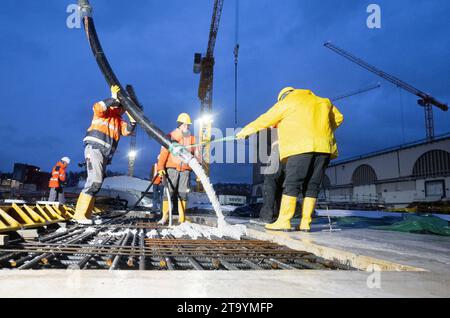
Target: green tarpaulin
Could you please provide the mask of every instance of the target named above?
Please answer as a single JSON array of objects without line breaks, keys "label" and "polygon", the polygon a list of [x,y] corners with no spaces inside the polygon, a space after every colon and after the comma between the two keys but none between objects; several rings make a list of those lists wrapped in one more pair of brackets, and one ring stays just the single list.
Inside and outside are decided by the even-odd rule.
[{"label": "green tarpaulin", "polygon": [[367,228],[367,227],[375,229],[393,231],[426,234],[432,234],[437,235],[450,236],[450,229],[449,222],[440,218],[434,216],[428,215],[421,216],[417,215],[405,215],[399,222],[399,218],[390,217],[386,217],[378,219],[374,219],[361,217],[345,217],[336,219],[338,226],[345,227]]}]

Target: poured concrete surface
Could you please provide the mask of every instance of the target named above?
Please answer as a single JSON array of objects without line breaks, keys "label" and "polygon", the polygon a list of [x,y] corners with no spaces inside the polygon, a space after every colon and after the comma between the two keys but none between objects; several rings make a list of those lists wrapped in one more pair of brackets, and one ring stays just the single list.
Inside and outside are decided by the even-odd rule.
[{"label": "poured concrete surface", "polygon": [[[450,275],[450,237],[446,236],[430,235],[378,230],[367,228],[353,228],[332,226],[337,231],[327,232],[329,225],[324,219],[314,220],[311,233],[295,232],[288,233],[264,230],[264,227],[249,223],[249,219],[237,218],[228,218],[227,221],[233,224],[244,224],[254,233],[254,231],[262,233],[253,238],[271,240],[280,244],[285,244],[292,240],[308,245],[332,249],[370,257],[438,273]],[[212,217],[196,217],[194,221],[204,224],[213,226],[217,221]],[[298,220],[294,219],[291,225],[298,226]]]},{"label": "poured concrete surface", "polygon": [[[291,244],[315,250],[326,255],[338,255],[357,259],[362,268],[367,264],[379,262],[396,270],[400,268],[407,271],[368,272],[364,271],[313,271],[309,270],[285,271],[150,271],[64,271],[59,270],[21,271],[0,270],[0,297],[181,297],[246,297],[255,298],[266,297],[270,298],[279,297],[450,297],[450,238],[446,237],[362,229],[342,228],[342,231],[330,233],[321,231],[325,227],[320,223],[313,226],[313,233],[283,233],[267,231],[260,227],[249,224],[249,233],[277,242]],[[214,224],[215,218],[191,217],[196,222],[207,224]],[[248,223],[248,220],[234,218],[233,223]]]},{"label": "poured concrete surface", "polygon": [[331,232],[322,232],[324,226],[320,224],[314,224],[311,233],[304,233],[300,232],[286,233],[267,231],[262,227],[254,226],[250,225],[250,227],[258,231],[263,232],[273,237],[277,243],[281,243],[285,238],[296,240],[308,244],[340,250],[383,260],[408,266],[416,267],[436,273],[450,275],[450,237],[376,230],[367,228],[361,229],[346,228],[342,226],[341,231]]},{"label": "poured concrete surface", "polygon": [[143,297],[150,298],[161,297],[182,298],[203,297],[207,298],[218,297],[230,298],[234,297],[265,298],[296,297],[450,297],[450,276],[428,273],[415,273],[405,272],[399,273],[383,272],[376,276],[368,272],[302,271],[246,271],[230,272],[224,271],[206,272],[184,271],[166,272],[158,271],[140,272],[122,271],[113,273],[108,271],[42,271],[0,271],[0,297]]}]

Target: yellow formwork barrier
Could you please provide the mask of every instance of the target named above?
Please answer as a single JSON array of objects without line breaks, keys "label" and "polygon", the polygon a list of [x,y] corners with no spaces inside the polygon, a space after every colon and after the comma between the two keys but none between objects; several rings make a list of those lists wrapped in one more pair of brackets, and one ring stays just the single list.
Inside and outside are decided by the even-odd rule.
[{"label": "yellow formwork barrier", "polygon": [[45,221],[43,222],[40,220],[35,220],[32,218],[36,216],[35,215],[32,217],[23,209],[17,205],[18,204],[12,203],[12,208],[16,213],[19,217],[19,223],[24,227],[30,227],[41,226],[45,225]]},{"label": "yellow formwork barrier", "polygon": [[60,206],[58,205],[52,205],[46,204],[44,207],[46,211],[50,211],[48,212],[52,214],[52,215],[56,215],[64,220],[66,220],[70,219],[64,212],[60,210]]},{"label": "yellow formwork barrier", "polygon": [[58,213],[68,220],[72,219],[74,214],[73,209],[69,209],[66,205],[62,205],[56,206],[57,205],[53,206],[53,209]]},{"label": "yellow formwork barrier", "polygon": [[35,211],[25,204],[25,205],[22,206],[22,210],[25,210],[30,216],[34,222],[45,223],[50,220],[46,220],[48,219],[43,215],[41,215]]},{"label": "yellow formwork barrier", "polygon": [[0,227],[0,232],[12,231],[20,229],[21,227],[20,223],[10,216],[7,212],[0,208],[0,218],[1,222]]},{"label": "yellow formwork barrier", "polygon": [[14,202],[11,206],[3,206],[0,209],[0,232],[7,232],[16,231],[21,229],[34,228],[43,226],[54,223],[63,222],[72,218],[72,214],[65,209],[55,205],[52,206],[48,204],[44,205],[37,204],[34,206],[30,206],[26,204],[20,206]]},{"label": "yellow formwork barrier", "polygon": [[66,213],[70,215],[71,219],[75,213],[75,209],[69,206],[65,205],[63,205],[63,207]]},{"label": "yellow formwork barrier", "polygon": [[3,230],[7,228],[7,225],[0,220],[0,230]]},{"label": "yellow formwork barrier", "polygon": [[[22,229],[32,228],[44,226],[50,224],[67,221],[72,219],[75,211],[71,206],[55,204],[38,204],[31,206],[26,204],[20,205],[14,203],[9,206],[0,206],[0,233],[16,231]],[[93,213],[98,214],[102,213],[105,209],[94,207]]]},{"label": "yellow formwork barrier", "polygon": [[44,207],[39,204],[36,204],[35,209],[41,212],[42,215],[45,215],[52,220],[59,222],[64,221],[66,220],[61,216],[52,209],[47,209],[44,205]]},{"label": "yellow formwork barrier", "polygon": [[95,214],[99,214],[103,212],[103,209],[96,207],[93,208],[93,213]]}]

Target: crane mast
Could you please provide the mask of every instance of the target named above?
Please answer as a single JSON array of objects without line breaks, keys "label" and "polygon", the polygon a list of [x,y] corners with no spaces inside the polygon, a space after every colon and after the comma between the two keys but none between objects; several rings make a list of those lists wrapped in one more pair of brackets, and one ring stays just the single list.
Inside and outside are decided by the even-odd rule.
[{"label": "crane mast", "polygon": [[326,42],[324,46],[347,59],[371,72],[416,96],[419,97],[418,104],[424,107],[425,115],[426,136],[428,140],[434,139],[434,133],[433,106],[437,107],[444,111],[448,111],[448,105],[441,102],[432,96],[399,79],[398,78],[383,71],[373,66],[361,59],[343,49],[336,46],[330,42]]},{"label": "crane mast", "polygon": [[[214,3],[213,14],[210,28],[208,44],[206,54],[203,58],[200,53],[195,53],[194,64],[194,73],[200,73],[200,80],[198,94],[201,104],[201,110],[200,133],[199,140],[202,144],[211,140],[212,119],[211,115],[212,107],[214,68],[215,61],[214,56],[214,50],[218,32],[224,0],[215,0]],[[210,173],[210,153],[211,149],[209,144],[206,144],[202,150],[202,165],[208,177]],[[203,191],[201,183],[197,179],[197,191]]]}]

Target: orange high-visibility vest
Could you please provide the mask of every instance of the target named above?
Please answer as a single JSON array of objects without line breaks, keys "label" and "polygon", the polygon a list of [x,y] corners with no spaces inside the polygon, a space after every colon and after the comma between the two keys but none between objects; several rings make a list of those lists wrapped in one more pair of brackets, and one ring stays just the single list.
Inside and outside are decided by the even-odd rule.
[{"label": "orange high-visibility vest", "polygon": [[51,178],[49,182],[49,188],[59,188],[60,186],[60,182],[65,182],[66,178],[66,170],[67,164],[62,162],[58,162],[53,168],[52,171]]},{"label": "orange high-visibility vest", "polygon": [[[178,170],[182,172],[187,170],[191,171],[192,169],[179,158],[170,153],[169,150],[162,146],[159,158],[157,167],[157,171],[160,171],[166,168],[173,168]],[[179,129],[177,128],[168,135],[172,142],[176,142],[183,146],[190,146],[195,144],[197,139],[193,136],[184,137]],[[193,147],[188,149],[194,156],[197,150]]]},{"label": "orange high-visibility vest", "polygon": [[112,156],[116,149],[121,136],[130,136],[133,132],[133,128],[129,128],[127,122],[123,120],[121,116],[124,111],[120,108],[112,108],[116,102],[112,99],[109,99],[96,103],[93,108],[94,114],[91,125],[87,131],[84,141],[87,144],[92,144],[99,147],[106,156]]}]

